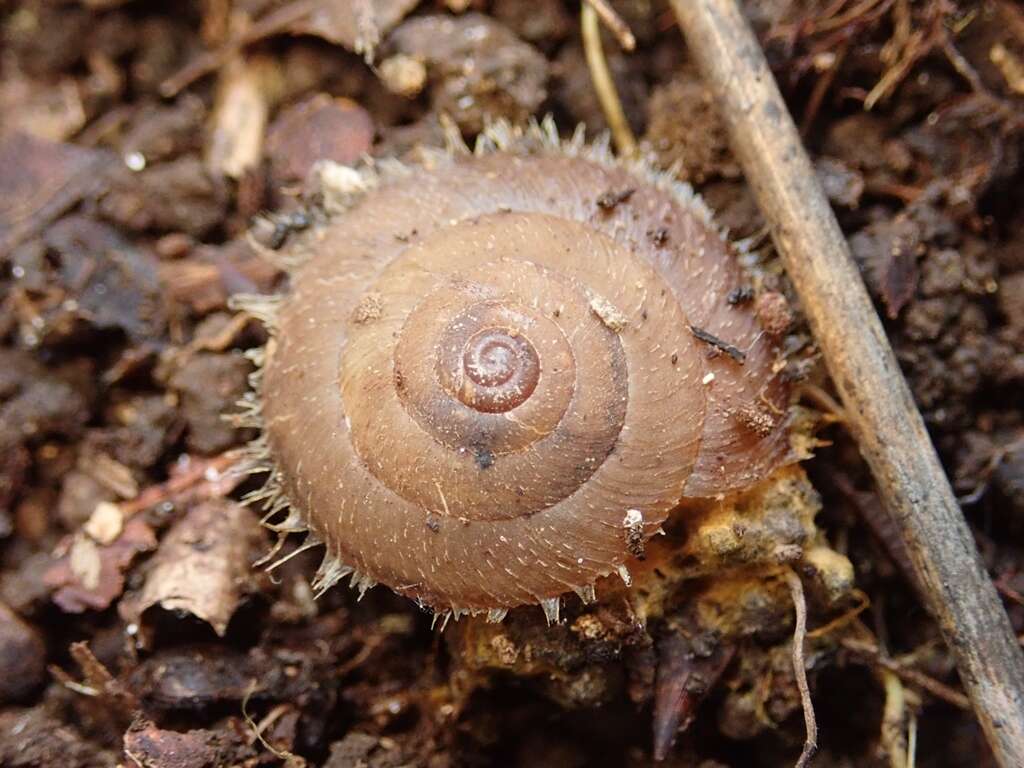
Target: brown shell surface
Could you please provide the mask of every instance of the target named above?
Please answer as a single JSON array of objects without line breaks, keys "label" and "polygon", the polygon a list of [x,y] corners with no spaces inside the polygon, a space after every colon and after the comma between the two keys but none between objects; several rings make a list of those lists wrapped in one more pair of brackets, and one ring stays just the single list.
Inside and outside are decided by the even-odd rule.
[{"label": "brown shell surface", "polygon": [[[725,297],[742,281],[739,268],[702,204],[688,189],[581,147],[572,153],[549,145],[469,155],[432,155],[424,163],[382,175],[374,187],[299,244],[311,255],[293,272],[291,289],[279,307],[263,370],[262,411],[267,443],[283,492],[316,539],[324,541],[336,574],[353,572],[439,610],[498,610],[582,590],[628,563],[626,516],[636,510],[649,537],[684,497],[706,497],[751,485],[780,464],[787,454],[785,386],[774,372],[777,353],[748,306],[730,306]],[[743,364],[693,336],[691,324],[747,352]]]}]

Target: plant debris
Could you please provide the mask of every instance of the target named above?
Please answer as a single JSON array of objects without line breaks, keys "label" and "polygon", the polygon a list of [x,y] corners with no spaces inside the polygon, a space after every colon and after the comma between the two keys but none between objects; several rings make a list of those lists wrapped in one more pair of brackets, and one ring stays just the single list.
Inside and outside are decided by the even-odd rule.
[{"label": "plant debris", "polygon": [[[253,435],[240,405],[266,332],[230,307],[239,293],[271,300],[288,282],[283,266],[261,258],[300,249],[331,200],[316,199],[308,180],[323,157],[350,168],[474,139],[488,121],[553,114],[563,139],[584,122],[590,139],[608,128],[584,53],[579,4],[552,0],[190,2],[178,7],[110,0],[59,3],[13,0],[0,11],[0,598],[0,765],[15,767],[355,766],[611,765],[792,766],[800,756],[808,692],[816,715],[819,766],[899,765],[913,742],[919,766],[985,764],[987,751],[944,646],[917,593],[907,558],[831,398],[817,351],[728,141],[726,131],[671,18],[658,3],[614,1],[618,39],[636,39],[630,53],[603,27],[602,53],[629,128],[661,167],[694,188],[737,243],[745,284],[711,309],[721,320],[690,329],[713,356],[704,385],[722,388],[713,366],[743,363],[744,351],[729,343],[729,306],[753,302],[764,329],[784,350],[777,375],[800,383],[801,405],[789,415],[757,402],[727,404],[729,418],[758,433],[787,418],[820,422],[805,480],[744,500],[710,501],[645,543],[643,563],[562,601],[557,625],[536,609],[510,612],[499,625],[463,617],[444,624],[383,590],[314,592],[308,581],[321,553],[286,540],[269,576],[251,565],[274,544],[239,499],[262,488],[237,450]],[[1014,0],[871,0],[819,3],[743,2],[808,147],[1017,633],[1024,636],[1024,408],[1024,13]],[[590,215],[628,226],[638,204],[626,188],[589,188]],[[597,317],[630,344],[634,309],[597,304]],[[636,232],[668,256],[685,244],[666,225]],[[795,670],[793,599],[803,592],[802,658]],[[370,298],[356,309],[363,323],[387,321],[389,307]],[[620,535],[642,543],[643,522],[622,509]],[[748,563],[724,579],[694,563]],[[448,522],[434,514],[417,527],[433,540]],[[669,590],[667,568],[690,574],[685,587]],[[479,451],[468,460],[501,467],[502,454]],[[768,561],[775,576],[752,578],[743,569]],[[623,578],[647,594],[627,601]],[[663,349],[664,366],[679,366],[678,353]],[[414,245],[419,233],[404,229],[399,245]]]},{"label": "plant debris", "polygon": [[217,635],[223,636],[242,596],[243,587],[255,577],[250,565],[257,559],[262,542],[261,532],[251,510],[223,500],[210,500],[194,506],[164,537],[157,552],[149,561],[144,585],[137,595],[126,598],[120,604],[121,615],[129,622],[139,624],[145,611],[155,605],[169,611],[191,614],[211,625]]},{"label": "plant debris", "polygon": [[726,354],[738,363],[743,364],[746,359],[746,353],[711,333],[691,324],[690,329],[692,333],[697,339]]}]

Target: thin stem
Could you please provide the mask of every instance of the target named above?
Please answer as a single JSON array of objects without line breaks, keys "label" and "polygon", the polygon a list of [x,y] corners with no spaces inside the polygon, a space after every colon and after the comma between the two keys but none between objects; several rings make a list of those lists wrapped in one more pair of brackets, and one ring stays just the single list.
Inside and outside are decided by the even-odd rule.
[{"label": "thin stem", "polygon": [[597,12],[589,2],[583,2],[581,9],[581,27],[584,50],[595,91],[609,127],[618,152],[621,156],[630,157],[636,153],[637,143],[627,120],[616,88],[603,51]]}]

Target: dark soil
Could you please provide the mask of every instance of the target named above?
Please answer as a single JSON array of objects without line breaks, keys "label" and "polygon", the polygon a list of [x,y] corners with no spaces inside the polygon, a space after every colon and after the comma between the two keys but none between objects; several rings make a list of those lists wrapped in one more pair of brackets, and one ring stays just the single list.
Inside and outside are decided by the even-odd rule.
[{"label": "dark soil", "polygon": [[[636,766],[650,764],[656,669],[666,647],[610,605],[546,629],[529,608],[486,646],[498,662],[472,661],[474,637],[467,626],[431,629],[431,617],[379,587],[364,597],[339,587],[315,601],[307,582],[319,559],[305,552],[270,575],[251,565],[271,545],[254,512],[236,502],[254,483],[224,473],[252,432],[224,420],[247,390],[248,351],[264,343],[263,328],[231,311],[231,295],[280,291],[285,277],[256,256],[246,237],[258,213],[282,212],[251,232],[270,246],[309,224],[296,212],[306,173],[318,157],[349,163],[443,142],[442,113],[471,138],[491,118],[553,114],[566,136],[578,123],[604,130],[579,36],[579,3],[554,0],[214,0],[190,2],[8,0],[0,5],[0,685],[0,766],[182,766]],[[779,0],[746,5],[859,264],[1016,630],[1024,633],[1024,11],[1014,0]],[[869,607],[859,620],[876,644],[870,653],[838,631],[807,647],[822,743],[816,766],[901,766],[894,746],[913,733],[917,766],[993,765],[979,729],[959,698],[955,670],[922,604],[855,446],[839,426],[807,467],[825,503],[818,520],[833,547],[849,557]],[[764,264],[774,255],[712,99],[700,81],[665,1],[617,0],[613,4],[638,38],[637,52],[625,55],[608,35],[604,45],[629,121],[663,164],[697,187],[735,238],[748,238]],[[705,654],[703,702],[665,763],[671,766],[782,766],[794,763],[804,734],[786,637],[751,637],[726,658]],[[895,722],[882,720],[898,679],[905,699]],[[535,655],[519,674],[501,673],[525,646]],[[812,610],[811,627],[826,625],[835,615]],[[783,278],[771,288],[793,297]]]}]

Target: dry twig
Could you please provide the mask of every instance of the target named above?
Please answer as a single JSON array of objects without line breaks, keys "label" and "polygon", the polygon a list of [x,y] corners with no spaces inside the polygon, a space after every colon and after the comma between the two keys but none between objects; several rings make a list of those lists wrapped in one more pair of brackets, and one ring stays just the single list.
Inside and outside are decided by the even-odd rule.
[{"label": "dry twig", "polygon": [[134,498],[119,505],[125,518],[165,502],[180,504],[186,501],[195,501],[211,498],[223,498],[244,479],[244,475],[230,471],[239,461],[237,455],[230,451],[210,458],[185,456],[167,481],[146,488]]}]

